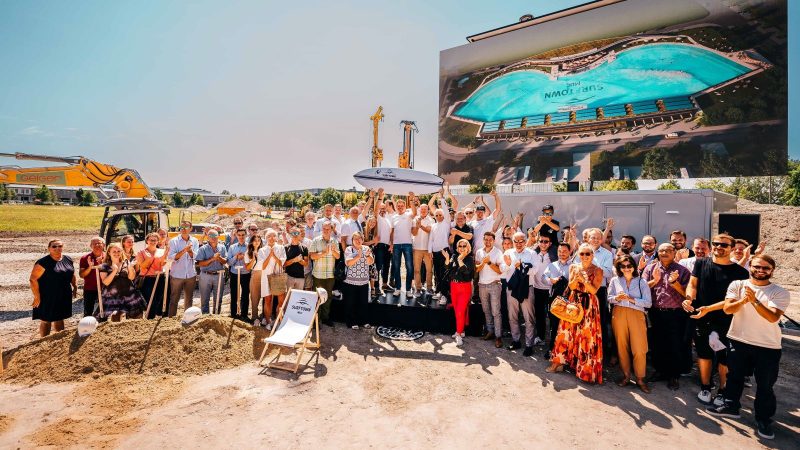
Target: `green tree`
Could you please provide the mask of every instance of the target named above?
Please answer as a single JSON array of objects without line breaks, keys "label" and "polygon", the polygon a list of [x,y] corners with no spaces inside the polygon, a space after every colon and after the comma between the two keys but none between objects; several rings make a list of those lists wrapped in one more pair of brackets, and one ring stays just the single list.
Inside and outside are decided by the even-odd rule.
[{"label": "green tree", "polygon": [[565,182],[561,182],[557,183],[553,183],[553,191],[556,192],[567,192],[567,183]]},{"label": "green tree", "polygon": [[226,190],[222,190],[220,194],[223,195],[229,195],[231,194],[230,191]]},{"label": "green tree", "polygon": [[721,180],[717,179],[713,179],[709,180],[703,180],[695,182],[695,189],[710,189],[715,190],[719,192],[723,192],[730,193],[728,185]]},{"label": "green tree", "polygon": [[195,192],[195,193],[192,194],[190,198],[186,204],[186,206],[197,205],[204,206],[204,200],[202,196]]},{"label": "green tree", "polygon": [[84,194],[81,204],[80,202],[81,207],[82,206],[91,206],[98,203],[98,198],[94,192],[88,191]]},{"label": "green tree", "polygon": [[665,148],[654,148],[646,153],[642,167],[642,178],[653,179],[665,179],[677,176],[678,168],[674,161]]},{"label": "green tree", "polygon": [[266,199],[263,198],[258,202],[261,206],[266,207],[268,204]]},{"label": "green tree", "polygon": [[472,194],[490,193],[496,186],[493,184],[489,184],[481,183],[479,184],[473,184],[468,187],[468,192]]},{"label": "green tree", "polygon": [[332,204],[341,203],[342,197],[342,193],[332,188],[327,188],[319,194],[321,204]]},{"label": "green tree", "polygon": [[55,197],[53,193],[48,189],[46,185],[42,185],[34,190],[34,199],[41,203],[45,203],[52,202]]},{"label": "green tree", "polygon": [[732,170],[729,158],[723,157],[712,151],[704,151],[700,163],[700,168],[704,177],[709,177],[726,176],[731,174]]},{"label": "green tree", "polygon": [[354,206],[358,203],[359,199],[358,193],[352,192],[348,192],[343,195],[342,203],[344,208],[350,208]]},{"label": "green tree", "polygon": [[0,201],[6,201],[11,200],[14,196],[14,194],[11,189],[7,187],[8,186],[4,183],[0,183]]},{"label": "green tree", "polygon": [[619,191],[634,190],[638,190],[638,185],[635,181],[631,180],[611,180],[603,185],[599,190],[606,191]]},{"label": "green tree", "polygon": [[184,199],[181,194],[177,191],[176,190],[172,196],[172,202],[173,206],[178,207],[182,207],[184,204]]},{"label": "green tree", "polygon": [[800,161],[796,160],[789,160],[789,170],[786,182],[786,186],[781,200],[783,204],[794,206],[800,206]]},{"label": "green tree", "polygon": [[154,193],[155,198],[160,201],[165,202],[167,201],[167,199],[163,192],[159,189],[154,189],[153,193]]},{"label": "green tree", "polygon": [[675,180],[674,179],[670,179],[665,182],[659,185],[657,189],[660,190],[680,190],[681,188],[680,184]]},{"label": "green tree", "polygon": [[252,197],[248,195],[243,195],[239,197],[240,200],[247,201],[252,201]]}]

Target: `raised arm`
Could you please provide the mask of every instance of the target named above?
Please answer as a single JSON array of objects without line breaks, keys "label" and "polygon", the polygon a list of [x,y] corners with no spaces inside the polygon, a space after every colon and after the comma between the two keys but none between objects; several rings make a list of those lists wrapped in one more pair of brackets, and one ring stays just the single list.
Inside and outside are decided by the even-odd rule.
[{"label": "raised arm", "polygon": [[495,204],[495,208],[493,212],[492,211],[492,215],[495,220],[496,221],[502,210],[501,200],[500,199],[499,195],[494,188],[491,193],[494,199]]}]

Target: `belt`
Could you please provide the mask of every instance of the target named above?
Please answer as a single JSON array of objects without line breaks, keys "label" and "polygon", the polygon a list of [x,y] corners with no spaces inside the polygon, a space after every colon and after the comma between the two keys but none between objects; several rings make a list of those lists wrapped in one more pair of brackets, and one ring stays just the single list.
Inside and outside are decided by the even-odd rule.
[{"label": "belt", "polygon": [[216,275],[224,271],[202,271],[204,272],[200,272],[203,274]]},{"label": "belt", "polygon": [[501,282],[500,280],[489,283],[479,283],[479,286],[489,286],[497,284],[501,284]]}]

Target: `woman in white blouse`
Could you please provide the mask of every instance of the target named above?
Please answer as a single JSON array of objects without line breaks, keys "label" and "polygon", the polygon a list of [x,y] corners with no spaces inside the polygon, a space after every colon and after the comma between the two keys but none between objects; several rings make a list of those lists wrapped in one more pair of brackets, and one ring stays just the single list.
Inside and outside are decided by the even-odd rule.
[{"label": "woman in white blouse", "polygon": [[259,319],[259,306],[262,300],[261,290],[262,272],[258,256],[263,245],[263,241],[260,235],[256,234],[251,237],[248,245],[248,249],[245,255],[244,260],[246,268],[251,271],[250,288],[250,295],[252,312],[253,326],[266,326],[266,318]]},{"label": "woman in white blouse", "polygon": [[285,299],[286,289],[286,285],[285,280],[282,286],[270,286],[269,280],[271,275],[276,275],[285,274],[283,267],[286,258],[285,247],[278,242],[278,232],[272,228],[266,231],[266,242],[264,246],[258,253],[258,261],[262,268],[261,287],[261,294],[264,300],[264,316],[267,321],[267,329],[271,330],[273,323],[272,313],[273,305],[273,296],[277,297],[279,310],[281,308]]},{"label": "woman in white blouse", "polygon": [[646,281],[639,276],[637,266],[632,256],[625,254],[615,259],[614,266],[618,276],[611,279],[608,286],[608,302],[613,305],[611,322],[618,350],[619,365],[624,375],[616,382],[621,387],[629,384],[631,372],[631,353],[633,357],[633,370],[638,387],[645,393],[649,394],[650,390],[646,382],[646,357],[648,350],[645,309],[650,307],[652,303],[650,289]]}]

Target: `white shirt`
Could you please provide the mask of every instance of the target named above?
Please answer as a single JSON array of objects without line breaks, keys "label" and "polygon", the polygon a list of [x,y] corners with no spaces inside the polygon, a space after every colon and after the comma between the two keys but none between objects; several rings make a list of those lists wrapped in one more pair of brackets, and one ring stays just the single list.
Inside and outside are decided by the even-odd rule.
[{"label": "white shirt", "polygon": [[[495,247],[494,247],[487,253],[485,247],[482,247],[477,250],[475,257],[475,262],[476,266],[482,262],[484,258],[488,255],[490,263],[500,265],[503,259],[503,252]],[[500,281],[502,276],[486,264],[479,273],[479,284],[489,284]]]},{"label": "white shirt", "polygon": [[263,262],[265,262],[270,252],[270,246],[267,244],[258,251],[258,259],[259,269],[263,270],[264,278],[268,275],[270,275],[283,272],[283,264],[286,260],[286,255],[284,246],[277,243],[274,246],[274,253],[280,262],[276,263],[275,259],[270,260],[265,269],[261,269]]},{"label": "white shirt", "polygon": [[530,249],[524,248],[522,252],[517,252],[515,248],[513,248],[506,251],[504,254],[510,256],[511,264],[507,265],[504,257],[501,266],[502,276],[508,281],[513,274],[516,267],[516,262],[527,263],[532,265],[528,273],[531,285],[533,283],[536,275],[538,273],[544,269],[541,265],[540,260]]},{"label": "white shirt", "polygon": [[390,219],[388,214],[382,216],[378,215],[376,219],[377,223],[377,227],[379,238],[379,243],[390,245],[390,234],[392,227]]},{"label": "white shirt", "polygon": [[411,231],[413,218],[411,210],[407,210],[402,214],[396,214],[392,219],[392,226],[394,233],[392,243],[396,245],[401,244],[412,244],[412,236]]},{"label": "white shirt", "polygon": [[449,247],[450,222],[447,214],[445,214],[446,218],[441,222],[437,222],[432,224],[429,240],[429,252],[438,252],[445,248]]},{"label": "white shirt", "polygon": [[[738,312],[734,314],[731,323],[727,336],[731,339],[755,346],[773,349],[781,349],[781,331],[778,323],[772,323],[763,318],[756,310],[756,305],[746,303]],[[726,299],[742,299],[745,295],[745,286],[749,287],[754,291],[756,299],[764,305],[786,311],[789,306],[791,298],[788,291],[774,283],[764,286],[756,286],[748,280],[736,280],[729,285],[726,295]]]},{"label": "white shirt", "polygon": [[[256,261],[251,271],[261,271],[261,265],[260,261],[258,257],[259,252],[256,252],[255,261]],[[252,261],[248,254],[248,252],[245,252],[244,257],[244,261],[245,265],[247,265]]]},{"label": "white shirt", "polygon": [[533,250],[531,250],[534,256],[534,258],[538,260],[541,270],[539,270],[533,280],[533,285],[535,289],[547,290],[549,291],[552,286],[549,280],[545,275],[545,270],[550,263],[550,260],[548,252],[543,252],[537,253]]},{"label": "white shirt", "polygon": [[494,224],[494,219],[492,216],[488,216],[481,220],[473,220],[467,223],[473,228],[473,237],[472,241],[473,249],[477,249],[479,247],[483,247],[483,236],[486,231],[491,231]]},{"label": "white shirt", "polygon": [[[428,251],[429,243],[429,233],[424,231],[422,228],[418,227],[416,236],[413,236],[413,250],[421,250]],[[424,218],[420,218],[420,224],[427,227],[431,227],[433,223],[434,219],[429,215]]]},{"label": "white shirt", "polygon": [[360,225],[357,221],[349,218],[342,223],[341,232],[341,236],[346,238],[347,245],[352,245],[352,235],[356,232],[362,232],[363,235],[363,230]]},{"label": "white shirt", "polygon": [[[558,260],[549,264],[544,271],[544,275],[548,278],[558,278],[563,276],[565,279],[569,280],[569,268],[573,260],[569,259],[563,263]],[[558,295],[563,293],[559,292]]]},{"label": "white shirt", "polygon": [[315,222],[314,231],[314,239],[322,234],[322,225],[326,220],[331,222],[333,226],[332,234],[334,238],[338,240],[342,230],[342,226],[340,221],[333,216],[329,218],[322,217]]},{"label": "white shirt", "polygon": [[693,270],[697,257],[692,257],[690,258],[683,259],[678,262],[678,263],[688,269],[690,273],[694,271]]}]

